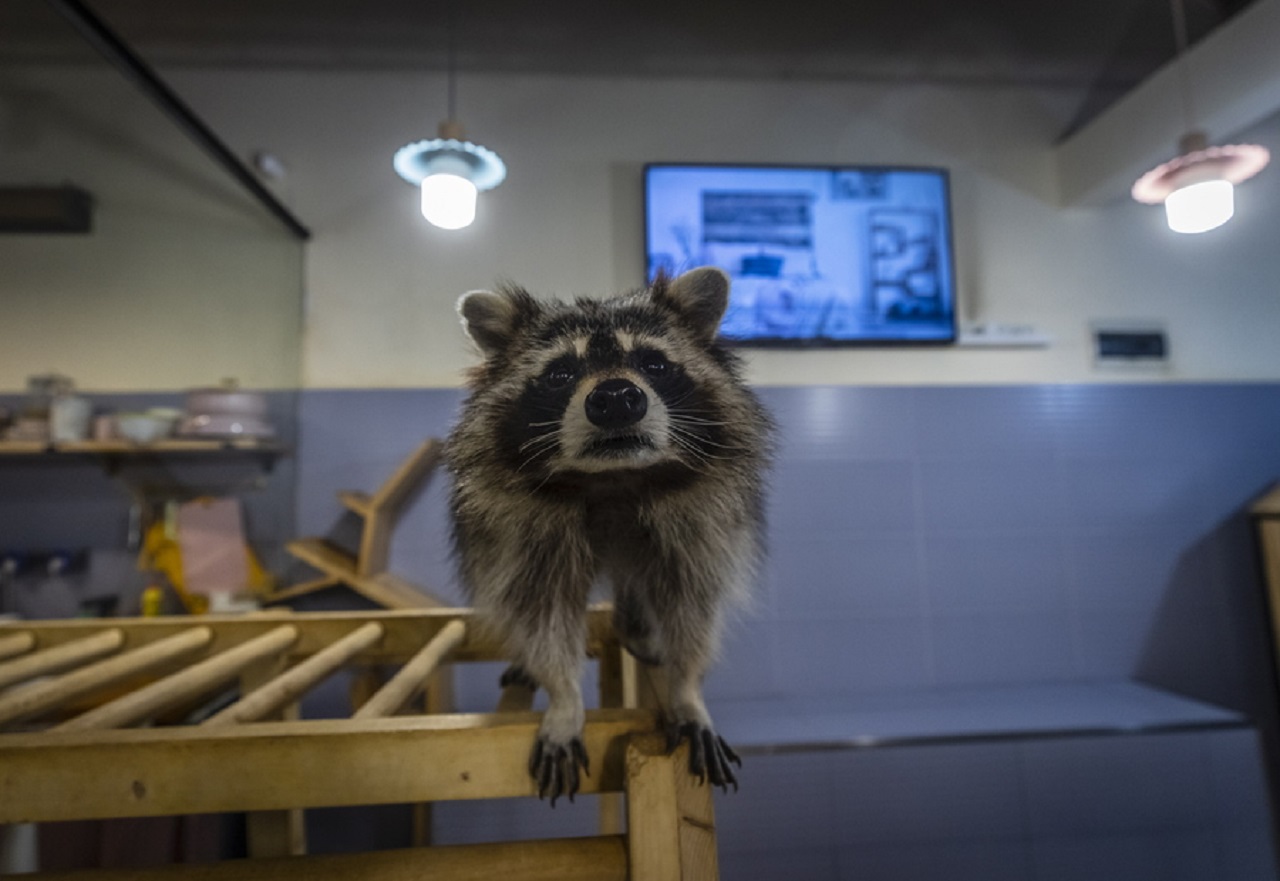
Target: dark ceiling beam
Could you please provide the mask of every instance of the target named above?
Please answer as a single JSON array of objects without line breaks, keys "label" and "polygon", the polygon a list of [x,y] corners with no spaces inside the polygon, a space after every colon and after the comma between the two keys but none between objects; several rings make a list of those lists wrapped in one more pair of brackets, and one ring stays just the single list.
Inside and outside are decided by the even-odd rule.
[{"label": "dark ceiling beam", "polygon": [[311,237],[310,230],[278,199],[192,109],[102,20],[80,0],[47,0],[51,5],[72,24],[83,37],[127,78],[132,81],[177,125],[203,150],[259,201],[299,239],[305,241]]}]

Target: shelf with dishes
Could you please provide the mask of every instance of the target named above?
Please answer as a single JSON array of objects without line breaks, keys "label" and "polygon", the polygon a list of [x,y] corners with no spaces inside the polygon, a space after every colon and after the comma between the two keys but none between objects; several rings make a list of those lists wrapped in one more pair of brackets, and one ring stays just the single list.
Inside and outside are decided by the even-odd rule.
[{"label": "shelf with dishes", "polygon": [[147,443],[140,443],[127,440],[42,441],[36,440],[0,440],[0,456],[59,455],[107,455],[116,456],[197,453],[251,453],[281,455],[286,450],[274,440],[254,438],[185,438],[169,437]]}]

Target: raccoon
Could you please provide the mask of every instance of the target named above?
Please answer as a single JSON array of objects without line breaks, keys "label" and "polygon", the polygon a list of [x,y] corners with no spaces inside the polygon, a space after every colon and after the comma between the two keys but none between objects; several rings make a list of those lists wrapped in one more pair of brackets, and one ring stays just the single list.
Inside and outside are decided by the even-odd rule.
[{"label": "raccoon", "polygon": [[471,392],[445,448],[452,477],[453,542],[462,580],[474,604],[502,637],[513,661],[502,680],[544,687],[548,703],[528,764],[541,798],[573,797],[590,765],[581,738],[584,716],[580,679],[585,647],[585,615],[592,586],[600,582],[612,593],[614,625],[628,651],[644,663],[667,667],[671,691],[663,713],[670,748],[690,740],[690,773],[727,791],[741,760],[715,731],[702,697],[701,682],[716,652],[722,621],[733,601],[742,599],[762,554],[763,480],[771,450],[772,421],[742,379],[739,357],[716,341],[717,328],[728,303],[729,278],[716,268],[701,268],[612,299],[541,302],[519,287],[469,293],[458,302],[464,326],[484,357],[468,378]]}]

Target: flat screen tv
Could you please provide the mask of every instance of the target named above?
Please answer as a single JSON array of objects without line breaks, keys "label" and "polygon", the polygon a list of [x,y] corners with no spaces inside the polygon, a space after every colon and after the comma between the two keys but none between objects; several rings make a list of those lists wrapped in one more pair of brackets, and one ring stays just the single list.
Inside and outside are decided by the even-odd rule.
[{"label": "flat screen tv", "polygon": [[714,265],[726,271],[732,279],[730,303],[720,329],[723,340],[746,345],[813,346],[952,342],[955,338],[955,292],[948,177],[945,169],[866,166],[820,167],[676,164],[650,164],[645,167],[646,252],[649,281],[661,270],[673,275],[695,266]]}]

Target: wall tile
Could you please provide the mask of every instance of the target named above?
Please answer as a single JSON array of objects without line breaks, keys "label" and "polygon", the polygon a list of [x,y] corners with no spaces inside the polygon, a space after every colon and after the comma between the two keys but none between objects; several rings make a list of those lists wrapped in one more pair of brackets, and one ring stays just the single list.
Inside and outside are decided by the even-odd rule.
[{"label": "wall tile", "polygon": [[772,477],[768,513],[770,543],[777,544],[802,537],[842,541],[849,536],[899,533],[916,529],[915,476],[912,465],[906,462],[864,461],[837,463],[822,461],[779,462]]},{"label": "wall tile", "polygon": [[1043,531],[1060,529],[1069,524],[1064,514],[1065,493],[1057,464],[1053,459],[1035,460],[1016,459],[1004,461],[925,461],[920,464],[921,504],[921,527],[928,533],[938,532]]},{"label": "wall tile", "polygon": [[877,844],[843,848],[839,853],[840,881],[931,881],[935,879],[950,881],[1024,881],[1028,880],[1032,858],[1029,843],[1015,839],[993,840],[980,838],[966,841],[921,841],[897,844]]},{"label": "wall tile", "polygon": [[777,542],[771,547],[766,567],[776,614],[782,617],[856,617],[860,615],[922,614],[925,608],[916,538],[908,533],[868,537],[854,533],[841,541],[797,538]]},{"label": "wall tile", "polygon": [[1121,833],[1211,828],[1216,820],[1205,734],[1190,733],[1027,742],[1022,745],[1029,817],[1033,834],[1041,838],[1073,836],[1107,836]]},{"label": "wall tile", "polygon": [[772,414],[779,430],[779,457],[788,461],[807,460],[906,460],[915,456],[913,422],[914,398],[900,389],[868,387],[805,386],[759,389],[760,398]]},{"label": "wall tile", "polygon": [[1223,878],[1217,847],[1218,843],[1213,833],[1191,830],[1172,830],[1158,833],[1136,833],[1038,839],[1034,842],[1035,878],[1039,881],[1096,881],[1100,879],[1123,879],[1127,881],[1200,881]]},{"label": "wall tile", "polygon": [[935,614],[998,612],[1064,611],[1072,605],[1067,588],[1066,542],[1059,532],[1031,533],[993,532],[979,535],[928,534],[922,539],[929,609]]},{"label": "wall tile", "polygon": [[882,616],[847,619],[778,620],[776,645],[779,687],[794,693],[804,695],[848,694],[866,691],[927,687],[932,684],[932,667],[926,622],[919,617]]},{"label": "wall tile", "polygon": [[1057,612],[999,612],[980,614],[948,614],[935,616],[930,620],[936,681],[941,686],[1058,681],[1072,678],[1075,671],[1075,648],[1070,617],[1065,611]]},{"label": "wall tile", "polygon": [[925,460],[995,460],[1052,458],[1058,452],[1059,392],[1055,386],[920,388],[913,390],[916,444],[920,459]]}]

